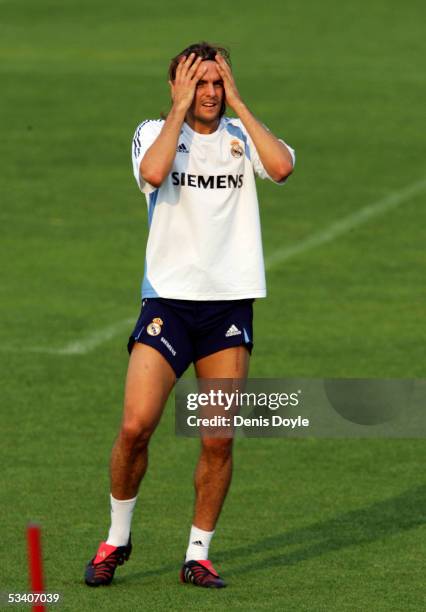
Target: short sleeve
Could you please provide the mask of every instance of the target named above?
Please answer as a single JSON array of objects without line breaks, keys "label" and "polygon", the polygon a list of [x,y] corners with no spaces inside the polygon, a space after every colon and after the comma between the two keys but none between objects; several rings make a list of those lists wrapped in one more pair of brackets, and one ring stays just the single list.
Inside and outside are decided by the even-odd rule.
[{"label": "short sleeve", "polygon": [[162,120],[146,120],[138,126],[135,132],[132,143],[132,163],[134,176],[139,187],[143,193],[148,194],[157,189],[143,180],[140,176],[139,170],[141,161],[146,152],[157,138],[161,131],[164,121]]},{"label": "short sleeve", "polygon": [[[284,184],[286,180],[280,181],[275,181],[269,176],[264,167],[261,161],[253,142],[247,133],[247,139],[250,151],[251,157],[251,161],[256,175],[263,179],[268,179],[277,184]],[[284,144],[287,149],[292,157],[292,161],[293,167],[295,166],[296,158],[294,149],[288,145],[285,141],[280,138],[277,139]],[[265,129],[270,130],[264,125]]]}]

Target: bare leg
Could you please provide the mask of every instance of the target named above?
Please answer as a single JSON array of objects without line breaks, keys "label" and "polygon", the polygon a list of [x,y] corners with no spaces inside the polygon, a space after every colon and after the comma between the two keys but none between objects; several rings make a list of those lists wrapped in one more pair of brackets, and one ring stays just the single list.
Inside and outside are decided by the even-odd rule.
[{"label": "bare leg", "polygon": [[[195,474],[195,489],[196,495],[193,525],[206,531],[213,531],[222,508],[232,478],[232,438],[221,439],[217,438],[201,438],[201,452]],[[248,373],[249,359],[249,353],[245,347],[241,346],[217,352],[200,360],[195,365],[198,378],[226,378],[245,379]]]},{"label": "bare leg", "polygon": [[123,419],[120,431],[113,447],[110,466],[111,480],[111,492],[114,498],[121,500],[130,499],[136,496],[142,479],[147,469],[149,440],[159,421],[169,394],[175,382],[175,373],[169,364],[159,352],[147,345],[136,343],[130,357],[126,382]]}]

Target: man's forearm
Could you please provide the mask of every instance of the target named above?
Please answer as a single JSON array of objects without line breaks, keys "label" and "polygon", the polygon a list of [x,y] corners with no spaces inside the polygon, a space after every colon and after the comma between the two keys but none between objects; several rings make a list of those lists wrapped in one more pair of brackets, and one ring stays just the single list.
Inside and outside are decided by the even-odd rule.
[{"label": "man's forearm", "polygon": [[155,187],[159,187],[170,172],[176,155],[176,151],[178,140],[186,112],[185,108],[173,106],[168,116],[158,137],[145,154],[140,165],[140,173],[143,179]]},{"label": "man's forearm", "polygon": [[257,120],[244,103],[242,101],[234,105],[234,110],[239,117],[250,136],[255,146],[261,161],[266,171],[273,180],[281,181],[292,172],[293,166],[293,161],[290,153],[286,147],[270,132]]}]

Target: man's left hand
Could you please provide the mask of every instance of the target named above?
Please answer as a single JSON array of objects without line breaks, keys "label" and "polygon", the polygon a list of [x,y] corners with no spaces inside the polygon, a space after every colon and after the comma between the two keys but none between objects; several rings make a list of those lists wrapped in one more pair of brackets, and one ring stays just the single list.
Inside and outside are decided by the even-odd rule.
[{"label": "man's left hand", "polygon": [[243,101],[242,100],[235,83],[235,81],[230,67],[226,61],[223,56],[217,53],[215,59],[218,69],[218,71],[223,81],[226,100],[226,104],[236,113],[236,106]]}]

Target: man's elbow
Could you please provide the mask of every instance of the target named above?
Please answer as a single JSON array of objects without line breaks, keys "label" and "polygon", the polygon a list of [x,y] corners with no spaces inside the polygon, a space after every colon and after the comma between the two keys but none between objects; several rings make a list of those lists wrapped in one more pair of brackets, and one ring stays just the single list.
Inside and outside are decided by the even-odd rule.
[{"label": "man's elbow", "polygon": [[161,175],[154,174],[144,175],[140,174],[142,180],[152,186],[156,188],[159,188],[164,180],[159,176]]},{"label": "man's elbow", "polygon": [[164,179],[161,173],[157,170],[144,170],[141,165],[140,170],[140,176],[143,181],[146,182],[156,188],[160,187]]},{"label": "man's elbow", "polygon": [[280,162],[274,170],[274,172],[271,178],[277,182],[281,182],[285,181],[289,177],[293,171],[293,165],[291,161],[284,160]]}]

